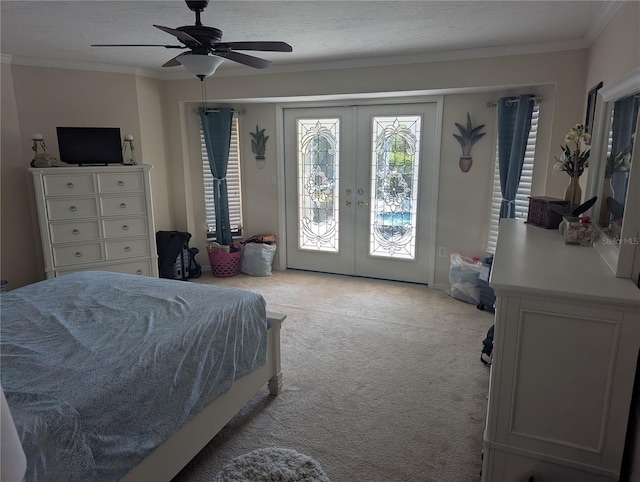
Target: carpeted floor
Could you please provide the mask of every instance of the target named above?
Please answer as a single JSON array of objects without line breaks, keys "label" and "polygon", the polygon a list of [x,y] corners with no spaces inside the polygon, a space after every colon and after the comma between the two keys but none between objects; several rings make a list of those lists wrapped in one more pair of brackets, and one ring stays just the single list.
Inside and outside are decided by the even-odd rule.
[{"label": "carpeted floor", "polygon": [[266,298],[268,310],[288,315],[282,327],[282,359],[284,391],[273,398],[265,387],[176,477],[173,482],[211,481],[219,470],[234,458],[259,448],[275,446],[293,449],[317,460],[332,481],[473,481],[479,478],[489,370],[480,362],[481,343],[493,321],[492,314],[450,297],[443,292],[412,284],[287,270],[262,278],[240,275],[230,278],[214,278],[207,272],[197,282],[239,287],[259,292]]}]

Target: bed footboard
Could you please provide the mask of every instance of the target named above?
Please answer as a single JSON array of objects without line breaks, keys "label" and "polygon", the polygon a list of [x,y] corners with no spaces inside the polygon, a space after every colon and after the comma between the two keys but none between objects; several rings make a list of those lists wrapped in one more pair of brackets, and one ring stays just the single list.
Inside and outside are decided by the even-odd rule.
[{"label": "bed footboard", "polygon": [[122,481],[130,482],[143,480],[170,481],[240,410],[266,383],[272,395],[277,395],[281,392],[283,384],[280,356],[280,326],[286,315],[267,313],[268,333],[267,361],[264,366],[235,381],[230,389],[208,406],[204,410],[172,436],[125,476]]}]

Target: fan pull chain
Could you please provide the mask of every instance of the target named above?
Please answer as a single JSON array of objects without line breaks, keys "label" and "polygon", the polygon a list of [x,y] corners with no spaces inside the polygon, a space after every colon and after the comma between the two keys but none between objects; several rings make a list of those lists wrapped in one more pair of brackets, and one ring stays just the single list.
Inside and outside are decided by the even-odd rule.
[{"label": "fan pull chain", "polygon": [[204,77],[202,77],[201,80],[201,89],[202,105],[203,109],[206,109],[206,84],[204,80]]}]

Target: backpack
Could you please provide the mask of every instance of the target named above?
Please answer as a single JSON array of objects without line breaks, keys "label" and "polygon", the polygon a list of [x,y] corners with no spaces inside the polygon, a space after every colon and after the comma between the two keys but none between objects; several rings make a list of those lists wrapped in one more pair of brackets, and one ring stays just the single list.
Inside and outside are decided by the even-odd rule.
[{"label": "backpack", "polygon": [[483,347],[481,352],[481,356],[480,358],[483,364],[490,366],[492,362],[493,341],[494,335],[494,324],[489,329],[487,333],[486,337],[483,341]]},{"label": "backpack", "polygon": [[191,278],[198,278],[201,274],[201,265],[196,261],[195,256],[199,251],[197,248],[189,248],[189,241],[192,235],[188,232],[170,231],[157,231],[156,236],[157,252],[158,256],[159,276],[162,278],[184,280]]}]

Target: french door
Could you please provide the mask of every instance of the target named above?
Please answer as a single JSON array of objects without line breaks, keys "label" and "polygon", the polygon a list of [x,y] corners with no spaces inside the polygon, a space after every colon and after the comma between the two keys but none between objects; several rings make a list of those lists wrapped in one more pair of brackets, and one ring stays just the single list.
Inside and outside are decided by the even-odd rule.
[{"label": "french door", "polygon": [[434,252],[436,145],[437,103],[284,109],[286,214],[287,230],[287,267],[369,277],[427,283],[432,277]]}]

